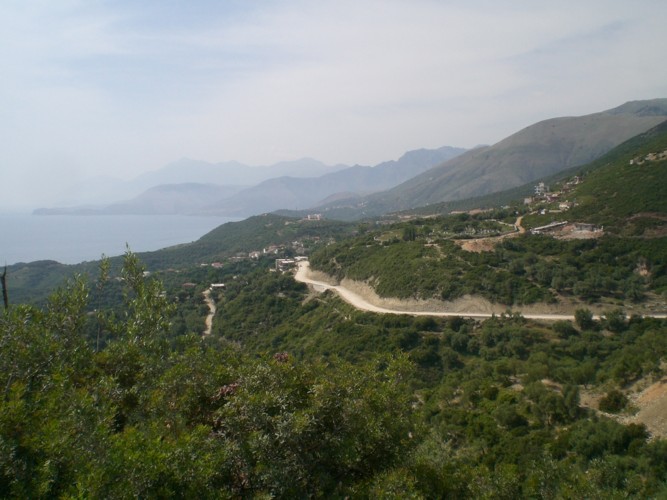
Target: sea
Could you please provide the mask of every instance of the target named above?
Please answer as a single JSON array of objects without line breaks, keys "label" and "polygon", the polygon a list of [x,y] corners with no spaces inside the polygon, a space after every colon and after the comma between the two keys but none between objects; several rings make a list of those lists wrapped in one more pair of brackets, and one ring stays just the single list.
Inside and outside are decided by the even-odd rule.
[{"label": "sea", "polygon": [[100,259],[102,255],[115,256],[124,254],[128,245],[132,252],[152,251],[179,244],[195,241],[208,232],[224,223],[234,220],[226,217],[203,216],[159,215],[100,215],[96,216],[70,215],[0,214],[0,266],[43,260],[52,260],[65,264],[72,264]]}]

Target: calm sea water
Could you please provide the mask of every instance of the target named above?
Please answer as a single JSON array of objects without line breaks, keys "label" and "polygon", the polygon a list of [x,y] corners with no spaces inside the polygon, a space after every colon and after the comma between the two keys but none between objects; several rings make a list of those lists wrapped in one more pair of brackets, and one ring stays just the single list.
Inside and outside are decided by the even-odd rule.
[{"label": "calm sea water", "polygon": [[0,266],[39,260],[53,260],[67,264],[71,264],[99,259],[103,253],[108,256],[122,255],[125,251],[127,242],[133,252],[156,250],[177,244],[194,241],[218,226],[233,219],[221,217],[175,216],[170,215],[152,216],[127,215],[91,216],[69,216],[4,215],[0,214]]}]

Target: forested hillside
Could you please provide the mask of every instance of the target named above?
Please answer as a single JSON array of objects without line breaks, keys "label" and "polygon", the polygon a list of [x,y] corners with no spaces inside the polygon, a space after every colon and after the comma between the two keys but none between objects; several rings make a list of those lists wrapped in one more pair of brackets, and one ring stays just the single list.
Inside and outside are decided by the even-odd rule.
[{"label": "forested hillside", "polygon": [[[404,497],[508,498],[527,497],[658,497],[666,493],[667,449],[661,429],[634,418],[634,393],[626,389],[633,380],[649,384],[663,376],[661,361],[667,352],[667,323],[612,313],[601,323],[582,310],[575,323],[562,322],[549,326],[528,322],[517,314],[484,321],[386,316],[357,312],[334,296],[309,297],[303,285],[261,266],[239,273],[220,298],[215,333],[203,339],[196,333],[175,333],[170,325],[178,307],[156,279],[146,277],[136,256],[126,255],[116,314],[103,309],[87,315],[87,293],[115,285],[106,278],[107,265],[94,283],[75,282],[52,297],[42,311],[31,306],[14,306],[0,316],[0,385],[5,389],[0,411],[0,496],[18,498],[88,497],[105,498],[150,497]],[[630,418],[631,424],[622,424],[614,413]],[[94,340],[100,333],[106,339],[103,346]]]},{"label": "forested hillside", "polygon": [[[556,240],[549,236],[533,236],[499,240],[492,251],[474,252],[465,250],[443,234],[449,220],[430,219],[426,231],[422,228],[411,229],[417,234],[414,241],[404,241],[399,239],[377,240],[373,234],[327,247],[315,253],[310,264],[316,269],[341,279],[346,278],[369,283],[380,296],[413,299],[432,299],[452,300],[468,295],[479,295],[493,302],[510,307],[541,302],[558,303],[577,301],[583,303],[612,304],[616,301],[640,303],[648,293],[664,296],[667,291],[667,238],[648,241],[622,241],[611,238],[596,240]],[[651,277],[644,277],[636,272],[638,265],[645,265]],[[413,227],[418,223],[408,223],[404,227]]]}]

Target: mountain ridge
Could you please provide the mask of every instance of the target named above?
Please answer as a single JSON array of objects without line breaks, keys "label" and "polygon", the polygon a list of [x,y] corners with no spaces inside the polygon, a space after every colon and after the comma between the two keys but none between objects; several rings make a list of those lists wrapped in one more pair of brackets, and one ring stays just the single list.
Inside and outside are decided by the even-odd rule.
[{"label": "mountain ridge", "polygon": [[[524,128],[493,145],[474,149],[463,154],[384,192],[371,195],[360,200],[353,200],[348,203],[346,218],[361,218],[449,201],[465,199],[515,187],[578,165],[583,165],[597,158],[622,142],[651,128],[667,118],[667,99],[662,98],[643,101],[631,101],[613,109],[577,117],[560,117],[544,120]],[[341,208],[344,204],[340,202],[320,207],[324,214]]]},{"label": "mountain ridge", "polygon": [[423,172],[445,159],[455,157],[463,153],[465,149],[446,146],[436,149],[419,149],[406,152],[397,160],[386,161],[372,167],[358,165],[317,177],[293,178],[287,176],[270,179],[236,194],[211,207],[208,212],[218,215],[233,216],[253,215],[259,213],[274,211],[283,208],[308,208],[320,204],[328,198],[335,197],[340,193],[347,192],[357,196],[368,194],[392,187],[408,179],[417,173]]},{"label": "mountain ridge", "polygon": [[[338,165],[330,167],[319,161],[306,158],[289,162],[280,162],[269,168],[275,173],[285,172],[289,174],[266,179],[253,186],[184,182],[152,186],[133,198],[103,206],[39,209],[33,212],[40,215],[84,214],[89,215],[120,214],[163,214],[249,216],[288,207],[307,208],[342,192],[347,192],[358,196],[367,194],[392,187],[444,160],[463,153],[465,149],[446,146],[436,149],[419,149],[406,152],[397,160],[386,161],[372,167],[358,165],[342,168]],[[213,179],[235,181],[250,181],[249,173],[220,171],[216,172],[212,164],[195,161],[194,166],[200,171],[194,175],[200,179]],[[182,166],[191,165],[190,160],[181,159],[168,165],[162,169],[163,178],[170,180],[183,180],[188,174]],[[239,162],[226,162],[226,168],[241,168]],[[253,174],[258,179],[267,174],[259,170]],[[146,182],[150,174],[143,174],[138,182]],[[298,177],[311,172],[311,177]]]}]

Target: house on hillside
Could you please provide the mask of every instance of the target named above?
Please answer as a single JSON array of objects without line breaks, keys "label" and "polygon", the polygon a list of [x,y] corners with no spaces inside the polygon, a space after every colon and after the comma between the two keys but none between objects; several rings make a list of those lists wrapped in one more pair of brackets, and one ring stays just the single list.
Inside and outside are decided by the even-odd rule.
[{"label": "house on hillside", "polygon": [[549,188],[544,182],[540,182],[535,186],[534,190],[535,196],[539,197],[543,197],[549,192]]},{"label": "house on hillside", "polygon": [[284,272],[290,270],[296,266],[296,262],[298,262],[294,259],[276,259],[275,263],[275,267],[276,271]]}]

